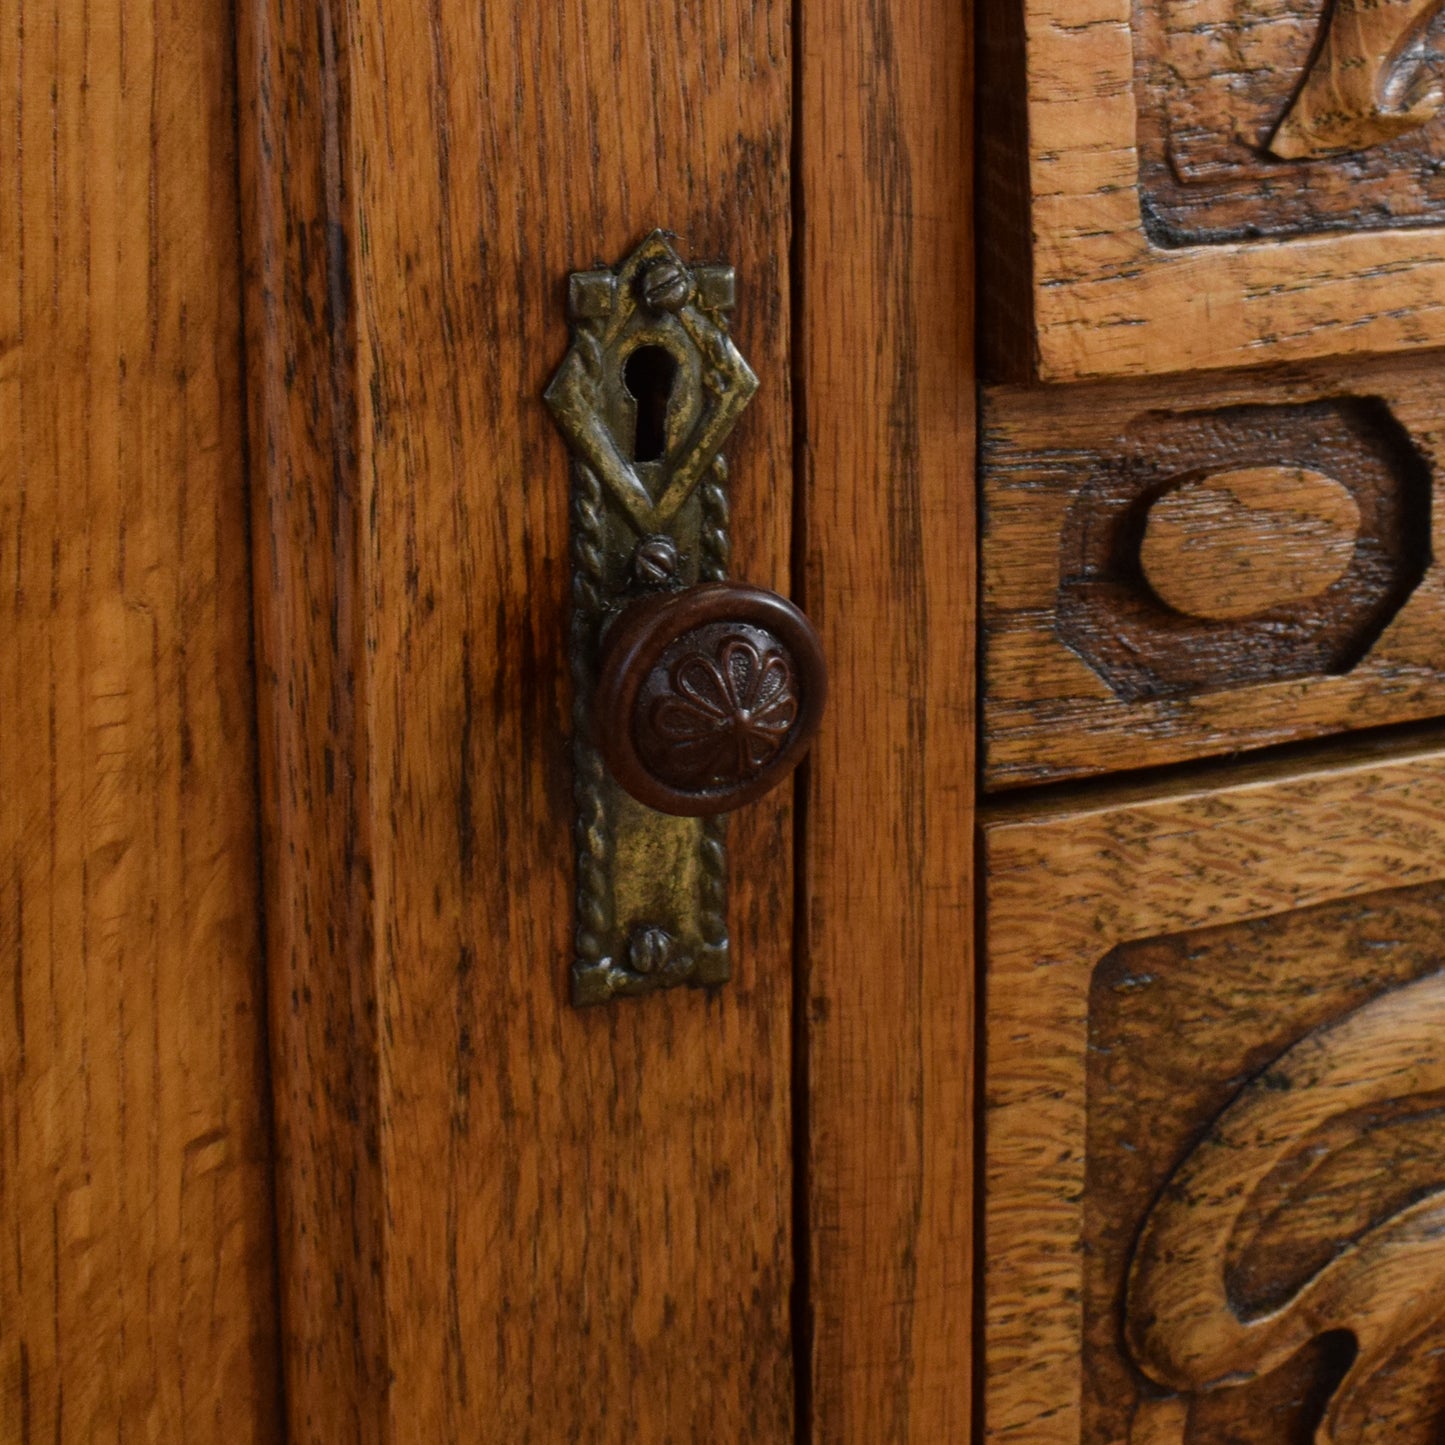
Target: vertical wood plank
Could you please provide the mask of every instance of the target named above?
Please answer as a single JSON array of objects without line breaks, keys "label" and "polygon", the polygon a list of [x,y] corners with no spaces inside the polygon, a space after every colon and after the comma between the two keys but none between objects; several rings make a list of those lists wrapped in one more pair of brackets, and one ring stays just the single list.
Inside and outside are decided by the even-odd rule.
[{"label": "vertical wood plank", "polygon": [[970,1437],[974,702],[974,564],[970,8],[953,0],[803,0],[799,77],[801,271],[797,337],[803,418],[804,602],[823,633],[832,671],[831,714],[814,753],[807,795],[802,969],[813,1434],[817,1441],[960,1442]]},{"label": "vertical wood plank", "polygon": [[352,185],[344,166],[350,103],[349,18],[343,7],[238,2],[238,50],[257,673],[283,1363],[286,1383],[288,1441],[372,1444],[388,1439],[383,1272],[385,1268],[369,776],[362,672],[367,653],[361,589],[360,444],[356,423],[356,307],[351,290]]},{"label": "vertical wood plank", "polygon": [[248,0],[244,27],[251,259],[249,297],[263,733],[290,1428],[295,1442],[788,1440],[793,1432],[789,1325],[791,848],[788,799],[770,799],[732,825],[734,981],[714,997],[686,992],[579,1013],[566,1004],[571,924],[566,457],[539,396],[566,347],[566,272],[619,259],[654,224],[677,230],[685,256],[726,258],[739,268],[736,336],[764,385],[731,444],[737,575],[783,585],[790,544],[788,7],[780,0],[708,0],[686,6],[482,6],[449,0],[294,5]]},{"label": "vertical wood plank", "polygon": [[57,0],[0,1],[0,592],[7,630],[0,660],[0,1215],[0,1439],[11,1441],[276,1442],[280,1432],[256,837],[232,40],[230,7],[191,0],[121,0],[108,6]]}]

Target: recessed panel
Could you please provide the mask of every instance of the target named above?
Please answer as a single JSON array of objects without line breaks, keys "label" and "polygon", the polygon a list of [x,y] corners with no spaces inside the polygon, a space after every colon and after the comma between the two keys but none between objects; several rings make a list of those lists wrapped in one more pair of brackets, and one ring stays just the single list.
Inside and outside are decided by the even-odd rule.
[{"label": "recessed panel", "polygon": [[1437,120],[1445,68],[1445,8],[1436,0],[1344,0],[1333,8],[1323,0],[1140,0],[1136,7],[1135,92],[1137,98],[1141,214],[1152,243],[1166,248],[1232,241],[1265,243],[1298,236],[1437,225],[1445,221],[1445,126]]},{"label": "recessed panel", "polygon": [[[1130,942],[1108,952],[1091,974],[1086,1065],[1087,1160],[1082,1229],[1085,1256],[1082,1439],[1092,1445],[1136,1439],[1181,1445],[1268,1445],[1311,1440],[1323,1420],[1375,1420],[1394,1445],[1433,1445],[1445,1427],[1445,1360],[1428,1333],[1445,1329],[1445,1244],[1435,1235],[1445,1223],[1445,981],[1437,935],[1445,918],[1445,888],[1439,884],[1380,893],[1261,919]],[[1377,1298],[1393,1266],[1414,1271],[1430,1302],[1405,1284]]]},{"label": "recessed panel", "polygon": [[982,6],[981,147],[984,355],[994,380],[1056,380],[1171,373],[1445,345],[1445,28],[1441,0],[1104,0],[1021,0]]},{"label": "recessed panel", "polygon": [[1044,1445],[1431,1445],[1445,1422],[1445,947],[1445,754],[1375,750],[1294,775],[1250,770],[1157,792],[1103,791],[1084,803],[1002,808],[986,821],[984,1439]]}]

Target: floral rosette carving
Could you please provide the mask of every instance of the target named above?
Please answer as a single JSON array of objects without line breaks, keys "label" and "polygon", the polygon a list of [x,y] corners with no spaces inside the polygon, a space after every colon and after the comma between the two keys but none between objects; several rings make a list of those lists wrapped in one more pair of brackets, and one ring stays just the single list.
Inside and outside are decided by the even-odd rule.
[{"label": "floral rosette carving", "polygon": [[662,664],[666,685],[654,692],[647,705],[645,747],[650,765],[676,786],[695,788],[743,783],[759,775],[780,753],[800,713],[797,676],[791,659],[770,635],[760,631],[707,628],[681,639]]}]

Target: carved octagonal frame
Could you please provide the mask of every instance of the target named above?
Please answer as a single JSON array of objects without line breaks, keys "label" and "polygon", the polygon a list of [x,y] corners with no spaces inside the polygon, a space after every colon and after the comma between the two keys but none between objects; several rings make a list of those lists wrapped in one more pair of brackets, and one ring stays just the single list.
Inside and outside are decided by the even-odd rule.
[{"label": "carved octagonal frame", "polygon": [[[1091,1031],[1091,998],[1100,966],[1124,946],[1184,935],[1186,954],[1197,934],[1259,919],[1294,926],[1309,909],[1439,882],[1445,875],[1445,754],[1369,755],[1352,764],[1281,779],[1249,771],[1232,784],[1163,796],[1130,789],[1058,813],[1037,802],[1005,812],[985,824],[987,953],[984,1251],[984,1438],[1041,1445],[1094,1445],[1105,1436],[1087,1426],[1086,1213],[1090,1179],[1091,1052],[1105,1045]],[[1160,1325],[1170,1295],[1184,1335],[1173,1362],[1156,1346],[1156,1372],[1183,1374],[1196,1365],[1208,1390],[1219,1384],[1206,1357],[1209,1319],[1220,1320],[1219,1334],[1244,1336],[1247,1322],[1232,1318],[1225,1280],[1232,1227],[1247,1200],[1200,1175],[1199,1156],[1247,1148],[1261,1091],[1279,1100],[1277,1140],[1304,1153],[1319,1122],[1370,1117],[1405,1095],[1438,1099],[1445,1068],[1445,951],[1435,942],[1438,902],[1425,908],[1423,976],[1396,992],[1374,976],[1368,951],[1347,972],[1364,1001],[1280,1050],[1269,1048],[1228,1085],[1237,1097],[1195,1140],[1194,1157],[1163,1190],[1182,1204],[1184,1239],[1161,1243],[1146,1201],[1131,1235],[1135,1275],[1151,1250],[1157,1288],[1140,1313],[1145,1325]],[[1427,1198],[1414,1200],[1329,1257],[1265,1321],[1272,1330],[1304,1299],[1304,1338],[1366,1323],[1373,1310],[1413,1308],[1437,1329],[1445,1303],[1445,1168],[1442,1164]],[[1136,1413],[1128,1445],[1183,1445],[1202,1436],[1188,1428],[1189,1391],[1164,1385]],[[1246,1036],[1273,1016],[1264,979],[1264,1014],[1240,1019],[1237,993],[1212,1015]],[[1120,1321],[1106,1329],[1107,1349],[1124,1347]],[[1417,1341],[1419,1318],[1390,1323]],[[1126,988],[1149,988],[1148,974],[1121,980]],[[1342,1094],[1373,1089],[1379,1097],[1361,1103]],[[1169,1052],[1172,1037],[1157,1036],[1151,1047]],[[1352,1296],[1339,1279],[1365,1280]],[[1134,1041],[1147,1060],[1151,1041]]]}]

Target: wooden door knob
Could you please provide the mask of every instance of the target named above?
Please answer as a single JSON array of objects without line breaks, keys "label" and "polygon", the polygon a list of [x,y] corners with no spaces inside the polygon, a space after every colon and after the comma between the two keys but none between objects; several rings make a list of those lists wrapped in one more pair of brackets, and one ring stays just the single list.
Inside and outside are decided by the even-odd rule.
[{"label": "wooden door knob", "polygon": [[810,620],[786,598],[759,588],[722,582],[651,596],[630,604],[612,625],[603,641],[593,712],[594,737],[605,760],[621,787],[650,808],[675,815],[702,816],[730,811],[751,802],[781,782],[801,760],[816,733],[826,701],[827,675],[819,637]]}]

